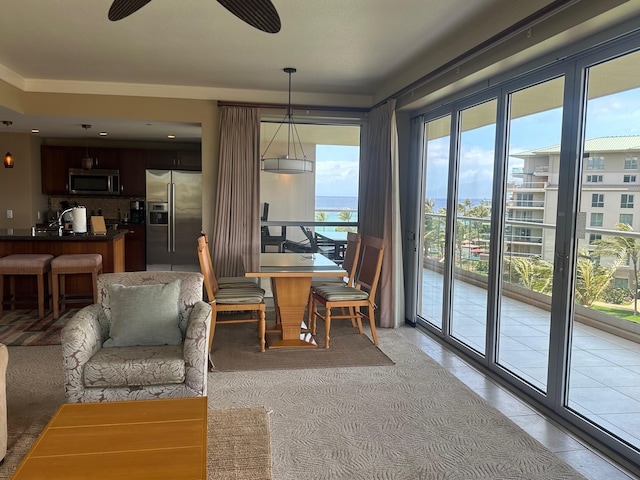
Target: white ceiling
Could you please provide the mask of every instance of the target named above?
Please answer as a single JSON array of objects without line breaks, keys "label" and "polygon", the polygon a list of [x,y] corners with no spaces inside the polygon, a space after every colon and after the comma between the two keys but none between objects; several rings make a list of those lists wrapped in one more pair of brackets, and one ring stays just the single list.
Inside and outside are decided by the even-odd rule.
[{"label": "white ceiling", "polygon": [[[287,76],[281,69],[291,65],[299,70],[292,77],[293,89],[292,102],[369,107],[390,91],[396,91],[442,63],[439,57],[453,58],[552,1],[471,0],[272,0],[281,17],[282,29],[278,34],[268,34],[255,29],[239,20],[214,0],[155,0],[124,20],[112,23],[106,19],[111,0],[3,0],[2,5],[3,26],[0,30],[0,79],[28,92],[69,92],[122,94],[136,87],[153,91],[153,95],[236,101],[286,102]],[[12,132],[25,132],[36,126],[49,136],[84,138],[81,123],[93,123],[92,134],[108,129],[110,138],[163,140],[169,132],[192,139],[199,138],[199,125],[155,123],[151,125],[94,118],[25,117],[0,106],[0,120],[13,120]],[[414,78],[397,74],[409,71]]]}]

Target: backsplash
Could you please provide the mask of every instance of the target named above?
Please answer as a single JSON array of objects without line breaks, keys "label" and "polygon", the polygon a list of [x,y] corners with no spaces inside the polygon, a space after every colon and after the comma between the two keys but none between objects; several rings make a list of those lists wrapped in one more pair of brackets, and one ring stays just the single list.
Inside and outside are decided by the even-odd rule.
[{"label": "backsplash", "polygon": [[125,216],[129,217],[130,213],[130,201],[140,201],[144,203],[144,197],[119,197],[115,198],[107,197],[93,197],[67,196],[61,197],[51,196],[48,198],[49,216],[50,221],[57,218],[57,214],[62,211],[61,202],[68,202],[70,207],[76,206],[82,206],[86,207],[88,216],[94,215],[98,215],[100,210],[106,221],[115,222],[124,222]]}]

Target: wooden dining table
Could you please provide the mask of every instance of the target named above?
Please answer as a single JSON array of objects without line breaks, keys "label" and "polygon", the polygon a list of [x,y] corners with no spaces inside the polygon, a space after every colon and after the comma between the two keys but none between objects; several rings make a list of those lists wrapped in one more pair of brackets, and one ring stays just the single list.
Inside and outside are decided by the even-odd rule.
[{"label": "wooden dining table", "polygon": [[334,262],[321,254],[301,253],[261,253],[260,258],[260,267],[252,271],[247,271],[244,276],[270,278],[272,286],[276,316],[279,320],[276,324],[275,329],[267,331],[267,343],[270,348],[316,348],[317,344],[309,332],[304,332],[304,318],[309,296],[312,278],[326,276],[342,277],[347,276],[347,272]]}]

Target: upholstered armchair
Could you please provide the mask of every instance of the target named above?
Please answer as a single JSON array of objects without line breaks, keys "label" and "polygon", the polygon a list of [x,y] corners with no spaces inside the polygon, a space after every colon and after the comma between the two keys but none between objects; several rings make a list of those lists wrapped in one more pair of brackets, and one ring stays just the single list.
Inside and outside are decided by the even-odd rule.
[{"label": "upholstered armchair", "polygon": [[[97,279],[98,303],[82,308],[62,329],[63,363],[66,401],[70,403],[203,396],[207,393],[208,338],[211,326],[211,306],[203,300],[203,277],[200,273],[182,272],[150,272],[105,273]],[[154,323],[158,319],[168,324],[159,326]],[[169,333],[163,337],[164,330]]]}]

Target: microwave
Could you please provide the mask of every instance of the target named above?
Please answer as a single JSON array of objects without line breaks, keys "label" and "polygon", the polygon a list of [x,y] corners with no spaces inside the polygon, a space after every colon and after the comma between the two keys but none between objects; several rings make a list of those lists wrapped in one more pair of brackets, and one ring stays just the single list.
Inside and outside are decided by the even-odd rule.
[{"label": "microwave", "polygon": [[91,170],[79,169],[69,169],[68,192],[71,194],[120,195],[120,183],[119,170],[105,170],[95,169]]}]

